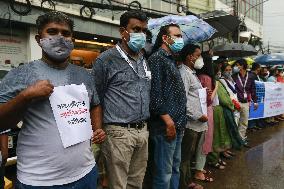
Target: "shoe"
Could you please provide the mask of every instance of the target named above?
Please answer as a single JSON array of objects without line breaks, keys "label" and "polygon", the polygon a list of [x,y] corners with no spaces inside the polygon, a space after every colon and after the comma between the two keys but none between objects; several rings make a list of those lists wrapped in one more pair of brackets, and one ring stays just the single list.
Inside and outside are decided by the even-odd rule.
[{"label": "shoe", "polygon": [[251,148],[251,147],[248,143],[244,143],[243,147],[244,146],[246,148]]},{"label": "shoe", "polygon": [[254,128],[248,128],[247,131],[250,132],[254,132],[255,131]]},{"label": "shoe", "polygon": [[259,126],[255,126],[257,127],[253,127],[255,128],[253,129],[260,130],[264,129]]}]

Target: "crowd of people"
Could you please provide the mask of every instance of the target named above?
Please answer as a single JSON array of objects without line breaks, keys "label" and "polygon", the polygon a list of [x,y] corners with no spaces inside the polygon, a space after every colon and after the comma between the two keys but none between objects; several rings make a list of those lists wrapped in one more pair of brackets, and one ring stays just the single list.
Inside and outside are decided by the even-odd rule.
[{"label": "crowd of people", "polygon": [[[17,176],[16,189],[96,189],[98,184],[111,189],[139,189],[143,188],[162,189],[203,189],[201,185],[195,182],[214,182],[214,179],[205,168],[206,164],[218,169],[225,169],[227,164],[224,159],[237,155],[232,151],[249,146],[247,135],[248,125],[250,130],[254,130],[282,119],[281,115],[264,121],[264,119],[249,122],[249,108],[258,109],[258,104],[254,80],[283,82],[283,70],[278,67],[269,70],[255,63],[249,73],[246,59],[238,59],[232,67],[225,58],[212,61],[213,52],[203,52],[198,45],[184,43],[180,27],[174,23],[162,26],[151,52],[145,48],[148,17],[141,11],[127,11],[120,17],[120,28],[121,42],[114,47],[103,52],[94,62],[91,75],[85,69],[69,63],[70,53],[74,47],[72,40],[74,22],[61,12],[50,12],[38,17],[36,22],[38,33],[35,38],[42,50],[42,58],[21,66],[9,72],[0,84],[0,108],[1,132],[14,127],[22,119],[23,125],[18,137],[17,156]],[[63,134],[59,132],[50,98],[59,86],[74,86],[83,84],[87,91],[77,90],[71,92],[77,95],[87,97],[91,125],[82,125],[86,127],[92,127],[93,133],[91,140],[94,145],[91,149],[90,139],[84,140],[67,147],[63,145],[62,135],[68,135],[70,141],[82,134],[71,127]],[[99,151],[96,155],[98,161],[95,160],[94,151]],[[1,171],[5,167],[3,161]]]}]

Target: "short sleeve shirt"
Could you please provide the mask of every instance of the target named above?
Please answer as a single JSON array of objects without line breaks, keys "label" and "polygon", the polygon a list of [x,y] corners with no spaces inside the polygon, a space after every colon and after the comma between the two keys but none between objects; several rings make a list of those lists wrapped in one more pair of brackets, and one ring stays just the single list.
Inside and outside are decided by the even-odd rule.
[{"label": "short sleeve shirt", "polygon": [[[38,186],[47,186],[68,184],[76,181],[80,179],[90,172],[95,165],[95,161],[91,150],[90,141],[83,142],[68,148],[64,148],[60,136],[50,103],[48,98],[42,100],[34,101],[29,104],[25,112],[23,119],[23,125],[18,136],[17,155],[17,177],[20,182],[27,185]],[[87,89],[90,101],[90,108],[99,104],[99,99],[95,87],[94,81],[89,73],[83,68],[70,64],[64,69],[56,69],[48,65],[41,60],[37,60],[19,67],[11,71],[5,76],[0,85],[0,103],[5,103],[17,96],[22,91],[39,80],[49,80],[55,86],[62,86],[72,84],[85,84]]]}]

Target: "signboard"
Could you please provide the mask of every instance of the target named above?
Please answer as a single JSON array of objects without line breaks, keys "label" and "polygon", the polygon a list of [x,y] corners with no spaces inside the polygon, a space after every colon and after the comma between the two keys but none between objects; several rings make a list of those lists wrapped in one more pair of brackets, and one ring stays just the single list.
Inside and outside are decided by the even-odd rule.
[{"label": "signboard", "polygon": [[0,38],[0,68],[6,68],[19,67],[17,66],[21,63],[25,63],[28,61],[27,54],[27,39],[23,36],[16,36],[2,35],[1,33]]},{"label": "signboard", "polygon": [[284,113],[284,85],[283,83],[265,82],[256,82],[256,92],[258,99],[259,108],[255,111],[253,109],[253,104],[251,104],[250,110],[250,114],[249,118],[250,120],[280,115]]}]

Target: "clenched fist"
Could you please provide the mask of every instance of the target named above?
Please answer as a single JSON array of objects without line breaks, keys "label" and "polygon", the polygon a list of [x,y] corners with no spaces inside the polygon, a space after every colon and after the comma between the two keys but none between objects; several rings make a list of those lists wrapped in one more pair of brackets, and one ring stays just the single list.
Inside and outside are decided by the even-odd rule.
[{"label": "clenched fist", "polygon": [[51,81],[45,80],[40,80],[38,81],[24,90],[22,93],[28,101],[29,100],[33,100],[47,98],[53,93],[54,86],[49,82]]}]

